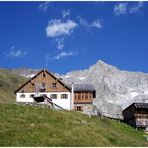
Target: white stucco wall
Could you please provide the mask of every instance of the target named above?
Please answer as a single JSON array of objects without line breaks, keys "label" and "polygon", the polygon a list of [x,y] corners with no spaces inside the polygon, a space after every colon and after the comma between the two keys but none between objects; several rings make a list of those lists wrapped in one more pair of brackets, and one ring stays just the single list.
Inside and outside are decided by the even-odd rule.
[{"label": "white stucco wall", "polygon": [[[49,97],[50,99],[50,95],[53,94],[57,94],[57,99],[52,99],[53,102],[58,105],[65,109],[70,110],[70,101],[71,97],[70,92],[49,92],[51,93],[41,92],[43,93],[40,92],[37,94],[40,95],[46,94],[48,98]],[[29,96],[32,94],[36,95],[34,94],[36,93],[23,93],[24,94],[25,96],[25,98],[20,98],[20,96],[22,93],[20,93],[16,93],[16,102],[34,102],[34,99]],[[61,94],[67,94],[68,96],[68,98],[66,99],[61,99]]]}]

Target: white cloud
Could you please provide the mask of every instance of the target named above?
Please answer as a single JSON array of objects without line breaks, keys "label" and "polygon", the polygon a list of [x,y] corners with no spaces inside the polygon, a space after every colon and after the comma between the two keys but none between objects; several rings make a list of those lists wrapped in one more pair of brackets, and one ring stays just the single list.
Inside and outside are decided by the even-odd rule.
[{"label": "white cloud", "polygon": [[114,8],[114,12],[116,16],[119,16],[127,13],[127,3],[118,3],[120,4],[116,4]]},{"label": "white cloud", "polygon": [[129,3],[120,3],[115,5],[114,10],[115,15],[118,16],[128,14],[140,13],[139,12],[143,7],[144,5],[142,1],[138,2],[137,1],[135,5],[129,5]]},{"label": "white cloud", "polygon": [[70,16],[71,10],[69,9],[67,10],[65,10],[62,12],[63,18],[67,18],[65,17]]},{"label": "white cloud", "polygon": [[56,38],[56,40],[55,40],[57,43],[57,48],[60,50],[64,48],[64,37],[60,37],[62,38]]},{"label": "white cloud", "polygon": [[102,28],[102,20],[101,19],[97,19],[90,23],[85,19],[81,17],[78,17],[81,25],[86,26],[84,27],[89,27]]},{"label": "white cloud", "polygon": [[72,20],[68,20],[65,22],[63,22],[59,19],[53,19],[55,20],[50,20],[48,25],[46,29],[46,33],[47,37],[58,37],[62,35],[69,35],[73,32],[74,28],[75,28],[79,25],[77,23]]},{"label": "white cloud", "polygon": [[43,3],[42,2],[39,6],[39,9],[45,12],[47,11],[49,6],[51,2],[47,1]]},{"label": "white cloud", "polygon": [[144,5],[142,1],[139,2],[134,5],[134,6],[129,9],[130,14],[131,13],[135,13],[139,12],[139,11]]},{"label": "white cloud", "polygon": [[102,28],[102,21],[98,19],[94,21],[93,21],[91,25],[92,27],[101,28]]},{"label": "white cloud", "polygon": [[7,57],[16,58],[21,57],[25,57],[27,55],[27,51],[21,49],[17,49],[13,46],[14,47],[11,47],[9,51],[5,53]]},{"label": "white cloud", "polygon": [[75,56],[79,54],[78,52],[71,51],[69,52],[62,52],[57,55],[51,59],[55,60],[58,60],[65,57]]}]

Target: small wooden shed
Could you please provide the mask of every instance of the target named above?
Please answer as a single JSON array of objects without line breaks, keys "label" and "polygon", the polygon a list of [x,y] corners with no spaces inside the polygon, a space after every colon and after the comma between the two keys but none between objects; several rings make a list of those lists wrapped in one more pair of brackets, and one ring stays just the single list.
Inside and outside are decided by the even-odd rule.
[{"label": "small wooden shed", "polygon": [[124,122],[136,128],[144,128],[148,127],[148,103],[134,103],[132,104],[125,109],[123,111]]}]

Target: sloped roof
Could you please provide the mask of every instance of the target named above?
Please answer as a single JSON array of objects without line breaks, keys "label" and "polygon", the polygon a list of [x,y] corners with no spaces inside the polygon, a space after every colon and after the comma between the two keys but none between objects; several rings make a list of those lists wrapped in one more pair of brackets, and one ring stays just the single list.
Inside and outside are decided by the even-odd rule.
[{"label": "sloped roof", "polygon": [[134,103],[134,106],[137,108],[148,108],[148,103]]},{"label": "sloped roof", "polygon": [[148,109],[148,103],[139,103],[141,102],[137,103],[139,102],[135,102],[133,103],[123,110],[123,111],[127,110],[133,106],[138,109]]},{"label": "sloped roof", "polygon": [[44,70],[39,71],[35,76],[31,78],[25,83],[18,88],[15,92],[16,93],[22,88],[30,82],[32,81],[30,80],[32,80],[38,76],[38,75],[44,71],[45,72],[46,72],[55,79],[57,79],[58,82],[64,86],[70,91],[72,90],[59,79],[55,77],[52,73],[48,72],[46,69],[42,69]]},{"label": "sloped roof", "polygon": [[[95,91],[95,85],[91,84],[74,84],[74,91]],[[70,84],[66,85],[71,88],[73,86]]]}]

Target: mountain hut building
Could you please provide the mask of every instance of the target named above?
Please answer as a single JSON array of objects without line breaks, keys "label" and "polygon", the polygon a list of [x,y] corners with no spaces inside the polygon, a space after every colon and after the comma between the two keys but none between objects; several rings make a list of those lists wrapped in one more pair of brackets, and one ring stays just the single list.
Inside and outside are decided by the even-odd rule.
[{"label": "mountain hut building", "polygon": [[16,96],[16,102],[20,102],[29,103],[38,102],[44,104],[49,104],[49,102],[52,107],[54,105],[64,109],[78,111],[86,113],[92,111],[93,107],[93,100],[95,97],[95,93],[96,93],[94,85],[90,84],[75,84],[67,85],[51,73],[44,69],[44,70],[39,71],[35,76],[30,79],[16,90],[15,92]]},{"label": "mountain hut building", "polygon": [[123,111],[124,122],[136,128],[144,128],[148,127],[148,103],[134,103],[132,104],[125,109]]}]

